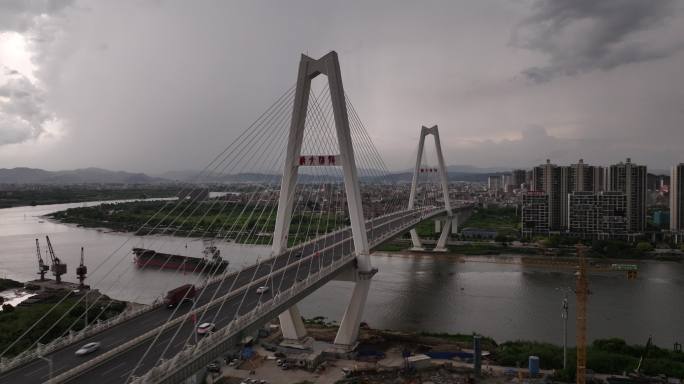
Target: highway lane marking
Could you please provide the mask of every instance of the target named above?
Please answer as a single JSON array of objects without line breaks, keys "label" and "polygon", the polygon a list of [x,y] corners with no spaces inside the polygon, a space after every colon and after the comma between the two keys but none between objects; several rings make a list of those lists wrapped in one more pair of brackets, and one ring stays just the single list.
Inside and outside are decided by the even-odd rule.
[{"label": "highway lane marking", "polygon": [[24,374],[25,377],[28,377],[33,376],[40,373],[41,371],[46,370],[50,367],[47,366],[47,362],[45,362],[45,365],[41,365],[41,366],[29,372]]},{"label": "highway lane marking", "polygon": [[127,377],[129,376],[132,371],[133,373],[133,369],[131,369],[129,370],[124,372],[120,377],[122,378]]},{"label": "highway lane marking", "polygon": [[143,321],[140,321],[139,324],[147,324],[153,321],[159,322],[159,319],[153,318],[155,317],[151,317]]},{"label": "highway lane marking", "polygon": [[111,372],[118,369],[123,366],[126,365],[126,362],[123,362],[111,368],[103,372],[102,372],[101,376],[106,376]]}]

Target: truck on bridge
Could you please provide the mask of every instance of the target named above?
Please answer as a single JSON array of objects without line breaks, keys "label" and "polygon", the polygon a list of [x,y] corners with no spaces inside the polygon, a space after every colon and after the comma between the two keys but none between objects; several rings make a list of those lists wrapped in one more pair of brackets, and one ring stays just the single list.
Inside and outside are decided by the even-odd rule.
[{"label": "truck on bridge", "polygon": [[195,286],[191,284],[186,284],[168,291],[164,299],[164,304],[169,308],[173,308],[184,300],[191,299],[195,296],[197,291]]}]

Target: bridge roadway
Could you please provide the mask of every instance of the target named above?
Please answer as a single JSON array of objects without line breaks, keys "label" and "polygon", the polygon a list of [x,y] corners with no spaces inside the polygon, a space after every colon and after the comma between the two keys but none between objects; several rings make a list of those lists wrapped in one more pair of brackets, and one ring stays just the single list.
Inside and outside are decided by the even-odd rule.
[{"label": "bridge roadway", "polygon": [[[263,260],[259,265],[254,265],[228,275],[221,282],[211,283],[196,299],[195,308],[225,296],[226,300],[211,307],[197,319],[197,323],[208,321],[216,323],[218,328],[225,326],[234,318],[239,307],[241,314],[249,312],[261,301],[269,300],[275,290],[288,288],[296,281],[302,279],[346,255],[352,254],[354,248],[350,228],[346,228],[289,250],[278,256]],[[140,376],[153,367],[161,356],[167,359],[179,352],[187,341],[194,342],[194,323],[185,320],[180,326],[171,327],[160,334],[153,348],[145,354],[153,339],[147,339],[136,346],[84,372],[68,381],[74,383],[123,383],[138,363],[134,376]],[[53,352],[44,357],[52,360],[54,377],[118,346],[146,332],[158,328],[169,320],[187,314],[193,307],[190,303],[180,306],[174,311],[161,307],[143,314],[74,344]],[[411,211],[403,211],[376,218],[372,224],[369,220],[366,225],[369,243],[373,247],[380,244],[379,237],[395,230],[394,236],[406,230],[406,223],[422,215],[427,219],[443,213],[442,209],[421,210],[415,209]],[[11,383],[39,383],[49,380],[49,364],[43,360],[36,360],[0,375],[0,384]],[[83,345],[93,340],[101,343],[100,350],[83,357],[75,356],[75,351]],[[273,286],[270,291],[262,295],[256,294],[256,287],[261,285]],[[284,269],[268,278],[269,272]],[[318,249],[331,248],[316,255]],[[302,258],[294,257],[301,251]],[[261,282],[249,284],[261,278]]]}]

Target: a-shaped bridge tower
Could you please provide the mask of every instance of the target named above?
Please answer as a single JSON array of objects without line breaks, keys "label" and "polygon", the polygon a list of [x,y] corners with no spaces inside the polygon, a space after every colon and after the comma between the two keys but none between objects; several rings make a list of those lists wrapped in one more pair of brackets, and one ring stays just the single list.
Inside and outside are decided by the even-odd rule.
[{"label": "a-shaped bridge tower", "polygon": [[[435,125],[429,128],[422,125],[421,130],[416,161],[412,181],[408,205],[408,209],[413,209],[416,203],[419,174],[427,172],[431,173],[436,170],[441,187],[444,206],[447,216],[441,228],[441,234],[433,251],[446,251],[446,243],[452,224],[453,215],[449,197],[447,172],[441,147],[438,126]],[[422,162],[424,153],[425,139],[429,135],[433,135],[436,150],[438,165],[437,169],[431,168],[422,168]],[[415,228],[410,231],[411,240],[413,245],[412,250],[421,251],[425,250]],[[436,228],[440,226],[436,223]]]},{"label": "a-shaped bridge tower", "polygon": [[[273,240],[272,251],[275,256],[281,253],[288,247],[288,235],[292,212],[299,168],[305,166],[341,166],[343,171],[344,184],[356,258],[357,277],[352,296],[341,323],[334,344],[349,346],[356,341],[363,310],[368,294],[372,272],[369,254],[369,248],[362,205],[358,175],[350,131],[349,119],[337,53],[333,51],[318,59],[302,55],[300,62],[291,122]],[[339,154],[327,153],[303,156],[301,152],[312,80],[320,75],[327,76],[339,151]],[[295,304],[279,316],[284,339],[300,339],[305,336],[306,332],[300,313]]]}]

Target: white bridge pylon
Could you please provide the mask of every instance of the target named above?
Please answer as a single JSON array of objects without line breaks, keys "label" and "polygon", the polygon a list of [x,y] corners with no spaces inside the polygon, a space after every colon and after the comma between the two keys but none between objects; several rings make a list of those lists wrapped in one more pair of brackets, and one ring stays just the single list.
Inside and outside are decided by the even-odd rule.
[{"label": "white bridge pylon", "polygon": [[[412,181],[408,206],[409,209],[414,208],[419,174],[424,150],[425,139],[427,135],[432,135],[434,139],[438,161],[438,172],[441,185],[444,203],[447,214],[447,218],[442,228],[442,230],[434,251],[446,252],[446,243],[452,224],[453,216],[449,196],[447,174],[440,141],[438,126],[435,125],[429,128],[422,125],[417,156]],[[415,228],[410,230],[410,234],[413,246],[410,250],[419,251],[425,251]]]},{"label": "white bridge pylon", "polygon": [[[272,251],[274,255],[284,252],[288,245],[288,235],[290,226],[299,167],[307,164],[300,164],[301,151],[312,80],[322,74],[327,76],[339,150],[339,154],[323,154],[326,158],[335,159],[334,165],[342,167],[356,259],[357,276],[351,299],[341,322],[334,343],[343,346],[352,346],[357,338],[362,315],[369,289],[372,272],[358,176],[349,124],[349,120],[338,57],[335,50],[316,60],[305,55],[301,55],[286,155],[274,232]],[[279,318],[284,339],[295,340],[302,339],[307,333],[296,305],[281,314]]]}]

